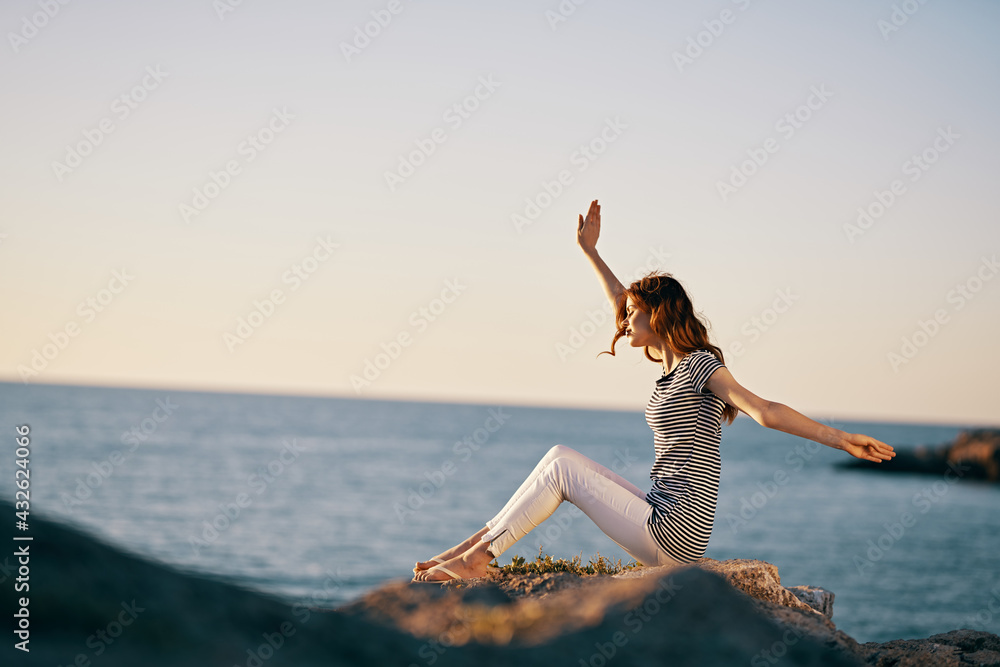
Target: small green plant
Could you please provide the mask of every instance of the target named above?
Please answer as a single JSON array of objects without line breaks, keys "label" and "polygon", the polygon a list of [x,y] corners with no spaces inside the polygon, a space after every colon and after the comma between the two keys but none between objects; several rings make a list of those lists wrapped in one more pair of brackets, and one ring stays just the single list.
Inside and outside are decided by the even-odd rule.
[{"label": "small green plant", "polygon": [[[540,545],[538,554],[533,562],[527,562],[523,556],[513,556],[510,564],[498,567],[499,573],[514,574],[521,574],[555,572],[568,572],[579,575],[606,575],[615,574],[639,568],[643,565],[633,560],[623,565],[620,559],[613,561],[608,558],[603,557],[597,552],[595,561],[592,557],[587,565],[582,565],[582,553],[568,561],[562,558],[554,559],[551,555],[543,554],[543,550]],[[497,561],[492,562],[496,567]]]}]

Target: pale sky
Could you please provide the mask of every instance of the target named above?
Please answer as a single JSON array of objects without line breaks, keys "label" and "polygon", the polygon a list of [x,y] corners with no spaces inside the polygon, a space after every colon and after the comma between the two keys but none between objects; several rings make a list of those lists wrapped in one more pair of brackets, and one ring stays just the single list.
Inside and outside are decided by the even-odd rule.
[{"label": "pale sky", "polygon": [[603,206],[602,255],[624,282],[649,267],[671,271],[688,289],[737,380],[756,393],[816,417],[996,425],[1000,277],[996,187],[1000,108],[1000,6],[993,2],[602,2],[283,2],[207,0],[69,3],[48,17],[37,2],[18,0],[0,6],[3,31],[0,178],[0,309],[4,314],[0,380],[16,381],[643,410],[660,369],[622,342],[618,358],[596,357],[614,335],[598,282],[575,242],[576,219],[596,197]]}]

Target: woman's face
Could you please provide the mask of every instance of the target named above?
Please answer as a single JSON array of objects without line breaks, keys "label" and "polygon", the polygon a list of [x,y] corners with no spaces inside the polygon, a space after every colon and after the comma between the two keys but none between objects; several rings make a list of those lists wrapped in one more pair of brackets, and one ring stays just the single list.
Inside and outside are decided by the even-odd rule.
[{"label": "woman's face", "polygon": [[640,310],[629,295],[626,302],[626,335],[630,345],[634,347],[657,346],[660,341],[659,337],[654,333],[650,327],[650,314]]}]

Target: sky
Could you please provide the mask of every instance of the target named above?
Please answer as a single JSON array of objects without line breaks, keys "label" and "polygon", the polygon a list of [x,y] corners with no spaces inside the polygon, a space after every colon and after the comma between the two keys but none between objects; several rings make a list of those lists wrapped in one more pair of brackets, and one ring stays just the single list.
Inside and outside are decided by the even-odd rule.
[{"label": "sky", "polygon": [[389,1],[339,3],[187,0],[160,3],[11,1],[2,4],[0,218],[0,380],[9,382],[166,388],[457,402],[642,410],[662,369],[622,342],[615,357],[604,355],[615,330],[597,278],[575,241],[578,216],[597,198],[603,210],[599,251],[623,283],[653,269],[670,272],[683,283],[736,379],[752,392],[817,418],[996,425],[1000,303],[997,157],[1000,153],[1000,43],[995,38],[1000,6],[991,2],[791,2],[746,0],[691,3],[563,1],[485,3]]}]

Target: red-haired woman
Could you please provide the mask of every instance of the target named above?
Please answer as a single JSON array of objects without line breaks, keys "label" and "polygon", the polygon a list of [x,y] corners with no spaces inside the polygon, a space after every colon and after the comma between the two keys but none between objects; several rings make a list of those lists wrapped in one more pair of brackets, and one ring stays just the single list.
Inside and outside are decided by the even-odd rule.
[{"label": "red-haired woman", "polygon": [[600,205],[594,199],[587,214],[579,218],[576,240],[598,274],[603,290],[615,309],[617,329],[610,349],[624,336],[634,348],[643,348],[645,357],[661,366],[664,374],[657,380],[645,414],[654,435],[655,460],[651,469],[652,489],[646,493],[610,469],[564,445],[553,446],[502,509],[477,533],[431,560],[416,563],[414,581],[431,582],[486,576],[489,563],[552,514],[564,500],[575,504],[630,556],[644,565],[686,564],[704,556],[714,521],[721,464],[719,448],[722,420],[731,423],[740,410],[763,426],[806,438],[869,461],[880,462],[894,457],[893,447],[868,436],[848,433],[814,421],[783,404],[762,399],[739,384],[725,366],[722,351],[708,341],[707,328],[696,313],[682,285],[669,274],[653,272],[624,288],[595,249],[600,231]]}]

